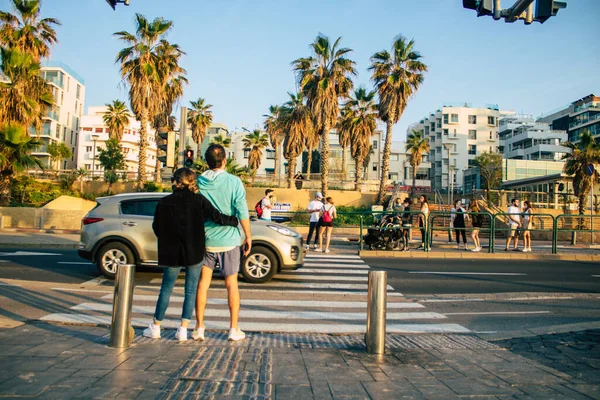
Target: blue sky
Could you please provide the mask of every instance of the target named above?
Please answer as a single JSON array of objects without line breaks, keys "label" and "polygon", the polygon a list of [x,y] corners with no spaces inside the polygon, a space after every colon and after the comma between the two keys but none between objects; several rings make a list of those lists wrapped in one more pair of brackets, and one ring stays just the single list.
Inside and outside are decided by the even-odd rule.
[{"label": "blue sky", "polygon": [[[126,99],[126,91],[119,86],[120,78],[114,59],[122,44],[110,35],[115,31],[134,29],[133,16],[137,11],[151,18],[161,16],[174,21],[175,25],[167,38],[183,47],[187,54],[183,60],[190,81],[183,102],[202,97],[214,106],[215,121],[225,123],[232,129],[260,125],[270,105],[287,101],[286,91],[295,91],[295,80],[289,63],[296,58],[309,55],[308,45],[319,32],[334,38],[341,36],[343,45],[355,49],[351,56],[358,64],[357,84],[370,85],[368,69],[370,55],[389,46],[394,36],[400,34],[416,40],[416,45],[429,69],[423,86],[410,102],[399,124],[395,127],[394,140],[403,140],[408,124],[417,121],[445,102],[469,102],[475,104],[497,104],[503,109],[538,115],[591,93],[600,94],[600,0],[568,0],[568,7],[542,25],[537,23],[525,27],[521,21],[510,25],[487,17],[477,18],[474,11],[462,9],[462,0],[173,0],[131,0],[131,7],[119,6],[115,13],[104,0],[43,0],[42,13],[59,19],[63,24],[58,30],[60,44],[54,48],[51,59],[67,63],[86,80],[86,106],[100,105],[117,98]],[[8,0],[0,0],[0,9],[10,9]],[[508,8],[515,0],[502,0],[502,5]]]}]

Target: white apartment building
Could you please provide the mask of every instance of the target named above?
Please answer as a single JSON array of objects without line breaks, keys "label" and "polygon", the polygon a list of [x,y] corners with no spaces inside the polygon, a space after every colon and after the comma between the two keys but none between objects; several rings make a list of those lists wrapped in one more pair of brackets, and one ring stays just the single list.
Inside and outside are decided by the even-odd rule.
[{"label": "white apartment building", "polygon": [[[98,160],[98,148],[104,148],[104,142],[109,139],[108,129],[103,120],[103,116],[107,111],[107,107],[103,106],[88,107],[88,113],[81,118],[81,128],[79,132],[79,138],[77,156],[77,167],[90,171],[90,175],[102,175],[103,169]],[[125,130],[121,142],[122,150],[125,158],[126,170],[131,176],[131,180],[138,170],[140,133],[141,123],[134,118],[130,118],[129,125]],[[148,141],[146,170],[149,176],[153,176],[156,162],[156,151],[157,149],[154,130],[148,127]]]},{"label": "white apartment building", "polygon": [[431,166],[429,175],[432,185],[432,189],[446,191],[449,187],[449,175],[453,177],[453,186],[458,189],[463,185],[463,171],[473,166],[475,157],[485,152],[496,152],[498,148],[498,120],[501,115],[513,113],[502,111],[495,105],[480,108],[472,107],[468,104],[462,105],[445,105],[408,128],[407,135],[413,130],[421,131],[429,140],[431,149],[429,155]]},{"label": "white apartment building", "polygon": [[[406,142],[400,141],[393,141],[390,156],[390,168],[389,179],[395,184],[401,184],[405,186],[412,186],[413,170],[409,160],[409,154],[406,150]],[[429,175],[431,168],[431,164],[429,161],[429,155],[425,153],[417,171],[417,178],[415,183],[417,187],[427,188],[431,188],[431,181]]]},{"label": "white apartment building", "polygon": [[[38,158],[47,169],[72,169],[76,167],[78,135],[81,118],[83,113],[85,97],[85,89],[84,80],[67,65],[59,62],[48,62],[41,69],[42,77],[51,84],[55,102],[44,118],[44,122],[41,132],[36,132],[34,128],[30,129],[31,136],[37,136],[44,143],[31,153]],[[47,146],[51,143],[59,143],[64,142],[71,150],[73,154],[72,158],[58,161],[53,161],[47,151]]]},{"label": "white apartment building", "polygon": [[533,116],[529,115],[515,115],[504,116],[500,118],[499,129],[498,133],[499,137],[499,151],[505,159],[535,160],[552,161],[561,161],[568,149],[560,144],[566,142],[568,138],[567,132],[559,130],[552,130],[548,123],[540,122],[535,122]]}]

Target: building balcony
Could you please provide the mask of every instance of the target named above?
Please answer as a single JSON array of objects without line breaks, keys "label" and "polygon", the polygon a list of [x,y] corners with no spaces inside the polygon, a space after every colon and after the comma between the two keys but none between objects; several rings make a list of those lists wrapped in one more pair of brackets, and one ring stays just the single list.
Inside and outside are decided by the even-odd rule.
[{"label": "building balcony", "polygon": [[56,110],[49,110],[46,115],[45,118],[54,119],[52,120],[59,121],[59,112]]},{"label": "building balcony", "polygon": [[600,113],[598,113],[588,118],[580,119],[569,124],[569,129],[571,130],[582,126],[596,121],[600,120]]},{"label": "building balcony", "polygon": [[587,103],[580,106],[575,107],[573,113],[570,115],[572,116],[577,113],[582,112],[588,110],[595,110],[600,111],[600,103]]},{"label": "building balcony", "polygon": [[54,85],[59,88],[64,90],[64,80],[62,83],[60,80],[57,76],[54,76],[50,77],[48,76],[45,78],[46,82],[47,82]]}]

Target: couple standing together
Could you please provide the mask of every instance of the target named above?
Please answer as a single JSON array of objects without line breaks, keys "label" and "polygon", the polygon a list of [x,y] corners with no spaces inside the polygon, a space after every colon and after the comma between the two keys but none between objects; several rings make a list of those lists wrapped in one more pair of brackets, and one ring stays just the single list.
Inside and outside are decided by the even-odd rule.
[{"label": "couple standing together", "polygon": [[[318,252],[322,251],[326,253],[330,252],[329,248],[332,230],[334,225],[333,220],[337,218],[337,212],[332,198],[328,196],[323,204],[323,196],[321,192],[317,192],[314,200],[309,203],[307,210],[310,214],[310,218],[309,231],[305,248],[309,249],[310,243],[313,233],[315,234],[314,244],[313,249]],[[326,241],[325,248],[323,251],[323,234],[326,234]],[[320,243],[317,245],[317,240]]]},{"label": "couple standing together", "polygon": [[[188,341],[187,329],[195,307],[196,315],[196,327],[191,336],[195,340],[204,340],[205,331],[204,314],[213,273],[217,265],[225,279],[230,315],[229,340],[236,341],[245,339],[245,333],[238,328],[240,297],[238,285],[238,275],[242,257],[250,253],[252,241],[245,189],[241,180],[225,171],[226,159],[225,149],[220,145],[213,144],[208,147],[204,157],[210,169],[198,177],[192,170],[185,168],[178,169],[173,175],[173,194],[159,200],[154,216],[153,229],[158,239],[158,264],[164,268],[162,282],[153,321],[143,333],[144,337],[160,338],[160,328],[168,307],[171,294],[181,269],[185,268],[185,288],[181,324],[176,333],[176,339],[181,342]],[[245,236],[242,241],[239,224]]]}]

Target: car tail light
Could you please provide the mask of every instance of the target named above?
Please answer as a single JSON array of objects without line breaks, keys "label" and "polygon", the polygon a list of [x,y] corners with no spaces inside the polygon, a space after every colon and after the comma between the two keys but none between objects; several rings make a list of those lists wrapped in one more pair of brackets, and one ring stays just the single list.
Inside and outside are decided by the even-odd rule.
[{"label": "car tail light", "polygon": [[84,217],[82,221],[83,226],[87,225],[103,221],[105,219],[101,218],[89,217]]}]

